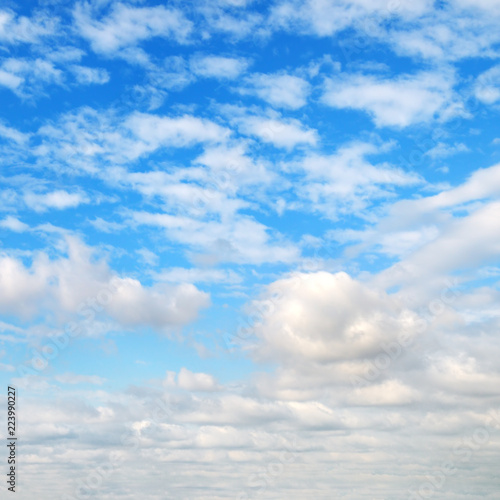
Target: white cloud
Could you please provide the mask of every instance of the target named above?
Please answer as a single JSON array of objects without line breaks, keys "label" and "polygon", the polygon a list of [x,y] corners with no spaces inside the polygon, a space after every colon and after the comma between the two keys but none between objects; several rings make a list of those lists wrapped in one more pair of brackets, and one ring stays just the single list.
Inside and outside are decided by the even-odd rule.
[{"label": "white cloud", "polygon": [[[500,40],[500,36],[495,28],[498,22],[499,11],[498,6],[494,1],[484,0],[477,2],[470,0],[457,0],[449,3],[446,8],[440,8],[431,0],[421,0],[417,2],[388,2],[384,0],[367,1],[363,0],[330,2],[326,0],[284,0],[272,6],[269,18],[269,23],[273,29],[322,37],[338,36],[343,55],[347,63],[358,60],[361,55],[371,43],[389,44],[392,50],[399,55],[442,61],[454,61],[471,57],[498,57],[496,46]],[[353,31],[352,35],[344,33],[349,27]]]},{"label": "white cloud", "polygon": [[0,68],[0,85],[1,85],[10,89],[13,90],[17,89],[23,82],[22,78],[10,72],[5,71]]},{"label": "white cloud", "polygon": [[439,158],[444,158],[455,155],[462,152],[466,152],[470,151],[468,147],[463,143],[447,144],[439,141],[436,145],[425,153],[428,156],[434,159]]},{"label": "white cloud", "polygon": [[385,163],[376,164],[369,161],[366,157],[379,154],[391,147],[391,143],[379,145],[361,142],[353,142],[342,147],[333,155],[327,156],[311,153],[295,164],[289,166],[293,169],[303,173],[305,177],[297,193],[302,200],[307,200],[310,210],[320,212],[334,219],[343,213],[360,213],[375,200],[391,196],[392,191],[395,187],[417,185],[424,181],[416,174],[397,168]]},{"label": "white cloud", "polygon": [[196,319],[199,310],[208,306],[210,301],[208,294],[200,291],[194,286],[190,284],[182,284],[175,286],[157,284],[151,287],[144,287],[137,279],[125,278],[118,283],[119,290],[106,310],[110,316],[123,325],[132,326],[140,326],[149,325],[159,329],[186,324]]},{"label": "white cloud", "polygon": [[483,10],[489,15],[500,15],[500,4],[499,0],[476,0],[478,1],[470,0],[453,0],[452,3],[457,6],[464,8],[468,8],[474,10],[478,9]]},{"label": "white cloud", "polygon": [[410,25],[394,26],[387,30],[382,30],[377,36],[382,43],[389,41],[391,47],[398,55],[414,57],[437,62],[451,62],[474,57],[482,57],[495,59],[498,55],[497,45],[500,40],[500,35],[495,27],[498,23],[499,10],[487,2],[473,2],[469,0],[449,2],[448,8],[430,10],[427,15],[421,17]]},{"label": "white cloud", "polygon": [[136,254],[138,254],[141,259],[146,265],[154,267],[158,265],[159,261],[159,257],[156,253],[152,251],[147,248],[141,248],[137,250],[136,249]]},{"label": "white cloud", "polygon": [[30,134],[23,133],[16,129],[5,125],[0,122],[0,136],[13,141],[20,145],[24,145],[30,139]]},{"label": "white cloud", "polygon": [[277,182],[277,177],[268,164],[262,160],[252,158],[251,153],[242,143],[234,145],[216,145],[207,147],[203,153],[194,160],[195,164],[206,166],[209,170],[205,172],[204,179],[209,188],[231,194],[243,191],[248,187],[258,185],[265,186]]},{"label": "white cloud", "polygon": [[17,218],[13,216],[7,216],[6,218],[1,221],[0,222],[0,226],[6,229],[8,229],[15,232],[21,232],[19,233],[29,230],[29,226],[21,221]]},{"label": "white cloud", "polygon": [[53,165],[53,168],[72,171],[80,170],[105,176],[102,166],[109,163],[118,164],[135,162],[139,157],[153,152],[162,147],[189,147],[199,143],[222,143],[230,137],[230,130],[217,124],[210,120],[186,114],[174,117],[135,112],[125,116],[118,116],[112,109],[101,113],[87,106],[62,116],[57,122],[42,126],[38,132],[42,140],[40,145],[33,149],[33,153],[40,158],[44,165]]},{"label": "white cloud", "polygon": [[375,384],[368,387],[361,387],[353,390],[348,399],[351,404],[357,404],[365,406],[385,406],[402,405],[416,402],[421,399],[419,394],[416,389],[404,384],[397,380],[387,380],[379,384]]},{"label": "white cloud", "polygon": [[108,82],[110,78],[109,73],[105,69],[101,68],[94,68],[77,65],[73,65],[70,69],[74,74],[78,83],[85,85],[94,84],[104,84]]},{"label": "white cloud", "polygon": [[169,209],[182,214],[187,214],[198,219],[216,214],[226,218],[232,216],[238,209],[248,206],[244,201],[233,196],[235,192],[236,179],[215,176],[205,169],[195,169],[188,172],[181,168],[173,174],[168,174],[164,172],[141,172],[124,175],[123,184],[131,186],[147,198],[160,198]]},{"label": "white cloud", "polygon": [[278,147],[289,149],[301,144],[315,146],[318,141],[318,135],[315,130],[306,128],[297,120],[293,119],[283,120],[254,116],[248,116],[239,120],[241,131],[247,134],[252,135],[260,139],[264,142],[270,143]]},{"label": "white cloud", "polygon": [[86,203],[90,203],[90,200],[87,195],[79,192],[71,193],[64,190],[57,190],[50,192],[41,194],[33,192],[25,192],[23,196],[25,204],[30,208],[38,212],[43,212],[52,209],[65,210],[63,209],[73,208]]},{"label": "white cloud", "polygon": [[189,391],[218,391],[220,388],[216,380],[212,375],[204,373],[195,373],[185,368],[182,367],[177,377],[177,383],[180,388]]},{"label": "white cloud", "polygon": [[104,260],[93,261],[93,250],[71,236],[66,239],[67,255],[51,260],[43,251],[34,255],[30,266],[25,266],[21,260],[4,254],[0,259],[0,310],[24,318],[42,317],[52,318],[61,321],[75,318],[79,315],[86,328],[103,313],[124,327],[147,325],[160,329],[181,325],[195,319],[199,309],[208,306],[209,296],[190,284],[171,286],[160,283],[145,287],[138,280],[126,277],[120,278],[114,276],[112,271]]},{"label": "white cloud", "polygon": [[443,225],[439,235],[407,257],[403,262],[397,264],[381,273],[380,277],[393,283],[402,282],[408,283],[413,280],[414,287],[427,286],[433,281],[439,281],[443,277],[457,271],[463,271],[483,265],[494,263],[495,259],[500,251],[500,220],[496,215],[500,209],[500,202],[496,201],[473,207],[470,214],[453,218]]},{"label": "white cloud", "polygon": [[230,132],[226,129],[209,120],[199,118],[187,115],[176,118],[164,117],[141,113],[136,112],[129,117],[124,124],[135,136],[141,142],[134,147],[146,151],[151,151],[164,144],[171,145],[177,147],[183,147],[202,142],[221,142],[229,136]]},{"label": "white cloud", "polygon": [[99,231],[107,233],[117,233],[122,230],[125,226],[122,224],[112,221],[107,221],[99,217],[95,217],[97,218],[88,221],[92,226]]},{"label": "white cloud", "polygon": [[213,265],[218,262],[235,262],[247,264],[260,264],[268,262],[294,262],[298,257],[298,251],[292,244],[285,242],[273,241],[266,226],[245,215],[236,215],[226,219],[201,221],[187,216],[142,212],[131,212],[131,222],[138,225],[146,225],[164,228],[166,237],[171,240],[189,246],[193,260],[200,263]]},{"label": "white cloud", "polygon": [[253,10],[239,8],[245,7],[248,2],[232,1],[227,1],[223,0],[214,2],[199,1],[196,6],[198,11],[204,18],[202,38],[208,38],[213,35],[224,34],[228,35],[233,39],[239,40],[248,36],[261,37],[266,35],[267,31],[264,25],[265,16]]},{"label": "white cloud", "polygon": [[415,334],[410,313],[404,318],[402,305],[394,299],[355,280],[345,273],[332,274],[325,272],[309,273],[297,273],[288,278],[281,279],[268,286],[262,298],[254,302],[249,311],[264,311],[254,330],[255,334],[259,340],[254,349],[254,356],[269,360],[278,359],[284,366],[306,363],[323,365],[334,362],[363,360],[374,356],[380,352],[382,343],[394,342],[405,329],[411,336]]},{"label": "white cloud", "polygon": [[[428,266],[432,267],[435,260],[446,264],[446,258],[442,251],[450,252],[454,255],[460,253],[459,249],[464,248],[469,237],[465,235],[471,226],[472,232],[481,231],[486,239],[495,237],[494,223],[479,215],[482,210],[491,211],[495,207],[490,203],[500,198],[500,164],[495,166],[474,171],[466,181],[455,187],[445,189],[434,195],[413,199],[400,200],[392,204],[386,213],[382,214],[377,223],[369,229],[360,231],[340,230],[330,233],[334,238],[344,242],[361,242],[349,250],[350,257],[361,251],[376,251],[388,255],[408,258],[420,249],[430,245],[427,255],[429,261],[424,265],[424,256],[418,265],[424,269]],[[457,251],[449,249],[442,250],[432,246],[443,235],[447,232],[463,231],[464,242],[457,242]],[[478,255],[483,254],[492,243],[484,241],[483,244],[478,244]],[[434,278],[439,280],[441,276],[436,269]],[[430,277],[423,278],[423,272],[421,276],[423,282]],[[476,222],[472,222],[476,216]]]},{"label": "white cloud", "polygon": [[417,74],[400,76],[393,79],[386,79],[372,75],[350,75],[327,80],[323,100],[326,104],[336,108],[361,110],[369,113],[378,127],[387,126],[404,127],[415,124],[428,122],[441,116],[450,117],[461,111],[460,106],[454,110],[455,100],[453,92],[454,79],[451,75],[427,72],[422,72]]},{"label": "white cloud", "polygon": [[498,394],[498,389],[500,382],[500,375],[494,371],[480,365],[480,361],[471,356],[463,356],[457,358],[450,356],[443,357],[437,361],[430,369],[429,375],[435,386],[457,394],[465,394],[473,397],[490,396],[494,396]]},{"label": "white cloud", "polygon": [[189,65],[183,57],[177,56],[169,56],[163,60],[162,64],[157,66],[148,72],[148,76],[154,89],[178,90],[182,89],[191,83],[197,78],[190,72]]},{"label": "white cloud", "polygon": [[81,375],[73,373],[62,373],[64,374],[57,375],[53,378],[58,382],[65,384],[87,384],[102,385],[105,381],[105,379],[96,375]]},{"label": "white cloud", "polygon": [[491,167],[475,170],[466,181],[458,186],[445,190],[433,196],[427,197],[417,201],[407,200],[399,203],[393,207],[393,211],[399,211],[399,213],[407,213],[420,214],[420,213],[467,203],[472,201],[498,197],[500,194],[500,163]]},{"label": "white cloud", "polygon": [[0,70],[0,84],[5,86],[21,97],[30,96],[37,93],[44,85],[62,85],[64,80],[62,71],[54,66],[52,61],[37,58],[33,60],[17,58],[7,58],[2,63]]},{"label": "white cloud", "polygon": [[226,283],[233,284],[240,283],[243,277],[231,270],[220,269],[186,268],[173,267],[161,271],[155,274],[155,280],[176,283]]},{"label": "white cloud", "polygon": [[154,7],[131,7],[121,3],[115,3],[109,15],[100,21],[92,18],[92,14],[87,5],[77,4],[74,11],[75,24],[81,35],[89,41],[94,51],[99,53],[112,54],[128,47],[132,47],[142,41],[155,37],[169,38],[181,42],[185,41],[192,29],[192,23],[184,17],[181,11],[160,6]]},{"label": "white cloud", "polygon": [[238,92],[244,95],[255,95],[275,107],[293,109],[299,109],[305,105],[310,91],[310,84],[305,80],[299,77],[291,75],[290,74],[254,74],[246,78],[244,86],[237,88]]},{"label": "white cloud", "polygon": [[270,22],[274,27],[285,29],[291,32],[298,32],[322,36],[331,36],[349,27],[375,29],[384,19],[396,16],[407,20],[411,20],[429,11],[433,3],[429,0],[420,0],[409,3],[389,3],[384,0],[341,0],[333,3],[326,0],[285,0],[274,5],[271,11]]},{"label": "white cloud", "polygon": [[500,65],[496,65],[481,74],[477,77],[474,89],[476,97],[485,104],[493,104],[500,100]]},{"label": "white cloud", "polygon": [[248,68],[248,60],[241,58],[235,58],[209,55],[207,56],[195,56],[190,61],[190,68],[192,72],[198,76],[207,78],[228,79],[235,79]]},{"label": "white cloud", "polygon": [[36,43],[43,36],[54,34],[56,27],[58,23],[58,19],[51,16],[40,14],[35,19],[31,19],[24,16],[18,16],[13,12],[9,10],[0,10],[0,40],[7,43]]}]

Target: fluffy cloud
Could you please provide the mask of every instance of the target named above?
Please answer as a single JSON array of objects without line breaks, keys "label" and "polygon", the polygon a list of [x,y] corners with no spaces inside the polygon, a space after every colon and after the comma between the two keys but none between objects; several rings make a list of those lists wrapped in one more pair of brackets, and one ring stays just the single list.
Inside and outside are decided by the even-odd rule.
[{"label": "fluffy cloud", "polygon": [[468,8],[474,10],[481,10],[485,11],[489,15],[496,15],[500,16],[500,2],[497,0],[480,0],[476,1],[470,0],[454,0],[453,4],[463,8]]},{"label": "fluffy cloud", "polygon": [[174,268],[176,267],[160,271],[155,277],[157,280],[175,283],[232,283],[230,284],[239,283],[242,281],[242,277],[233,271],[229,270],[194,268]]},{"label": "fluffy cloud", "polygon": [[83,316],[87,322],[96,318],[103,309],[106,314],[124,326],[149,325],[160,329],[186,323],[194,319],[199,309],[207,306],[209,302],[208,295],[189,284],[174,286],[161,284],[145,287],[137,279],[114,277],[112,271],[103,260],[92,262],[92,250],[70,236],[67,240],[67,255],[52,260],[43,252],[34,255],[31,266],[25,266],[21,260],[4,254],[0,260],[0,309],[23,318],[36,318],[53,316],[60,321],[76,317],[76,313]]},{"label": "fluffy cloud", "polygon": [[73,373],[66,373],[57,375],[53,378],[58,382],[64,384],[89,384],[102,385],[105,380],[101,377],[94,375],[80,375]]},{"label": "fluffy cloud", "polygon": [[62,71],[55,66],[52,61],[38,58],[32,60],[23,58],[8,58],[2,61],[0,69],[0,84],[8,88],[21,97],[27,97],[38,93],[44,86],[51,85],[63,85],[64,80]]},{"label": "fluffy cloud", "polygon": [[140,148],[144,151],[151,151],[159,147],[164,144],[167,144],[178,147],[185,147],[197,142],[221,142],[229,135],[229,131],[218,125],[210,121],[186,115],[178,118],[162,117],[148,114],[134,113],[125,121],[125,127],[130,130],[141,143]]},{"label": "fluffy cloud", "polygon": [[171,117],[147,113],[134,112],[126,116],[118,117],[114,111],[99,112],[86,106],[75,112],[63,115],[58,122],[42,126],[38,132],[42,140],[42,144],[34,149],[34,154],[38,156],[45,165],[51,165],[57,169],[74,171],[79,170],[105,175],[101,167],[104,163],[130,163],[163,147],[175,147],[179,148],[192,146],[198,143],[222,143],[231,135],[229,130],[209,120],[185,114],[180,116]]},{"label": "fluffy cloud", "polygon": [[219,262],[231,262],[260,264],[267,262],[291,262],[298,259],[298,249],[290,243],[275,241],[270,237],[267,227],[248,216],[236,215],[228,219],[200,221],[191,217],[161,213],[133,212],[131,216],[131,222],[138,225],[146,225],[163,228],[168,239],[191,247],[193,259],[198,262],[210,265]]},{"label": "fluffy cloud", "polygon": [[14,90],[18,88],[21,84],[23,81],[23,79],[11,73],[0,69],[0,85],[1,85],[10,89],[10,90]]},{"label": "fluffy cloud", "polygon": [[[413,200],[401,200],[393,204],[388,211],[371,230],[364,232],[351,232],[352,240],[362,241],[357,250],[378,247],[378,251],[394,255],[401,255],[416,252],[419,248],[436,240],[439,235],[449,231],[453,233],[461,230],[465,231],[474,224],[473,219],[479,224],[473,231],[481,231],[485,239],[494,238],[495,231],[488,230],[488,226],[493,229],[495,222],[486,215],[494,210],[500,193],[500,164],[491,167],[475,170],[466,181],[455,187],[443,190],[437,194]],[[467,245],[468,237],[462,242],[456,241],[458,250]],[[444,256],[436,253],[429,261],[428,265]],[[346,232],[344,242],[350,239]],[[481,255],[488,246],[482,248]]]},{"label": "fluffy cloud", "polygon": [[[378,127],[387,126],[404,127],[415,124],[428,122],[440,115],[449,117],[454,104],[453,88],[453,78],[448,75],[442,75],[438,73],[423,72],[415,75],[400,76],[395,79],[384,78],[366,75],[351,75],[327,81],[323,98],[325,103],[336,108],[361,110],[369,113]],[[451,115],[459,111],[452,111]]]},{"label": "fluffy cloud", "polygon": [[86,195],[79,192],[71,193],[64,190],[56,190],[52,192],[42,194],[31,192],[24,193],[24,201],[28,207],[38,212],[43,212],[52,209],[57,209],[61,210],[69,208],[73,208],[85,203],[89,203],[90,199]]},{"label": "fluffy cloud", "polygon": [[33,19],[23,16],[18,16],[13,12],[9,10],[0,10],[0,39],[4,42],[12,44],[19,43],[34,43],[40,40],[43,36],[54,34],[58,21],[56,18],[42,14]]},{"label": "fluffy cloud", "polygon": [[[135,479],[133,473],[168,464],[169,482],[181,486],[195,466],[200,472],[201,490],[192,490],[191,497],[202,500],[208,489],[236,498],[247,498],[257,490],[266,499],[277,495],[299,500],[314,491],[318,497],[331,498],[332,491],[356,500],[371,495],[374,470],[381,478],[376,487],[387,499],[408,496],[438,474],[444,459],[462,469],[462,477],[484,484],[496,465],[494,451],[499,445],[500,414],[493,409],[498,396],[498,338],[477,336],[476,347],[469,353],[462,352],[472,331],[457,329],[443,332],[445,352],[434,351],[431,361],[412,347],[402,349],[384,368],[378,368],[377,353],[384,353],[383,344],[396,342],[403,330],[415,333],[418,315],[402,307],[401,300],[343,273],[301,273],[274,281],[252,307],[264,313],[255,331],[261,343],[253,355],[263,355],[266,344],[274,362],[274,369],[239,384],[220,385],[211,374],[181,368],[178,373],[168,370],[165,379],[122,391],[74,391],[69,398],[58,396],[57,405],[25,396],[25,450],[30,458],[25,465],[30,474],[48,469],[55,477],[68,459],[78,465],[77,481],[62,481],[60,492],[74,495],[86,489],[94,491],[92,477],[100,481],[99,493],[110,498],[119,486],[124,498],[132,500],[138,488],[146,488],[152,498],[164,496],[164,483],[152,477],[147,482],[137,479],[123,480],[118,470]],[[63,373],[53,379],[66,384],[101,382],[93,376]],[[48,439],[60,441],[57,452],[41,463],[36,458]],[[456,484],[449,475],[446,487],[448,497],[466,500],[461,483]],[[30,386],[50,389],[50,377],[34,377]],[[367,375],[366,384],[353,387],[350,376]],[[404,476],[390,465],[395,458],[408,469]],[[415,442],[431,442],[436,454],[429,455],[427,446],[416,446]],[[315,480],[311,484],[309,464],[314,464]],[[261,473],[269,476],[268,482],[258,482]],[[470,472],[464,465],[482,463]],[[356,493],[351,492],[353,481],[357,481]],[[340,462],[344,465],[340,470],[332,466]],[[173,498],[182,500],[174,489]],[[97,404],[85,404],[89,398]]]},{"label": "fluffy cloud", "polygon": [[475,86],[475,96],[481,101],[487,104],[493,104],[500,100],[500,64],[491,68],[478,76]]},{"label": "fluffy cloud", "polygon": [[5,139],[11,140],[18,144],[23,145],[29,140],[29,134],[23,133],[16,129],[12,127],[7,126],[1,123],[0,124],[0,137],[7,138]]},{"label": "fluffy cloud", "polygon": [[108,82],[110,78],[109,73],[105,69],[99,68],[93,68],[77,65],[73,65],[71,69],[75,75],[77,82],[84,85],[93,84],[103,84]]},{"label": "fluffy cloud", "polygon": [[387,164],[374,164],[366,157],[379,154],[392,145],[388,144],[378,146],[370,143],[354,142],[341,147],[334,155],[324,156],[316,154],[309,154],[296,164],[292,164],[290,168],[302,172],[305,177],[298,194],[302,199],[306,200],[311,210],[320,212],[335,220],[342,213],[357,213],[363,210],[373,201],[379,198],[389,196],[395,187],[417,185],[423,181],[417,174],[404,171]]},{"label": "fluffy cloud", "polygon": [[291,31],[298,30],[304,33],[320,36],[331,36],[349,27],[362,28],[366,25],[372,27],[387,18],[396,15],[409,20],[425,13],[431,6],[431,2],[427,0],[421,0],[407,4],[396,3],[392,4],[382,0],[377,0],[370,2],[363,0],[348,1],[344,0],[333,3],[323,0],[298,0],[292,1],[286,0],[277,3],[272,9],[270,19],[271,24],[277,27]]},{"label": "fluffy cloud", "polygon": [[201,392],[209,391],[207,392],[218,390],[219,388],[218,384],[213,376],[205,373],[195,373],[185,368],[182,368],[179,373],[177,379],[177,383],[179,388],[189,391],[203,391]]},{"label": "fluffy cloud", "polygon": [[308,82],[302,78],[296,76],[285,74],[254,74],[246,79],[245,86],[238,88],[238,92],[244,95],[254,95],[267,102],[271,105],[278,108],[299,109],[305,105],[310,91],[310,86]]},{"label": "fluffy cloud", "polygon": [[370,289],[349,277],[346,273],[331,274],[326,272],[307,274],[297,274],[292,277],[275,282],[267,290],[267,297],[254,304],[254,308],[269,306],[273,310],[255,330],[255,334],[261,341],[255,349],[255,356],[271,359],[277,356],[281,363],[287,365],[307,361],[321,365],[341,361],[358,360],[373,356],[379,352],[383,343],[389,343],[397,339],[403,328],[409,329],[408,335],[413,335],[410,324],[403,321],[404,311],[401,305],[389,297]]},{"label": "fluffy cloud", "polygon": [[228,79],[235,79],[248,68],[248,62],[244,59],[209,55],[207,56],[201,56],[193,57],[190,62],[191,71],[198,76],[207,78]]},{"label": "fluffy cloud", "polygon": [[438,142],[437,144],[425,153],[427,155],[433,159],[440,158],[444,158],[455,155],[459,153],[470,151],[464,143],[457,143],[450,145],[442,142]]},{"label": "fluffy cloud", "polygon": [[454,218],[442,227],[440,234],[420,248],[418,248],[401,263],[399,263],[383,272],[381,277],[386,278],[394,283],[402,280],[406,282],[412,281],[415,286],[422,284],[427,285],[433,281],[458,270],[462,271],[480,266],[494,263],[500,249],[500,223],[495,215],[500,208],[500,202],[492,202],[479,207],[466,216]]},{"label": "fluffy cloud", "polygon": [[29,226],[21,221],[17,218],[12,216],[7,216],[6,218],[1,221],[0,222],[0,226],[3,228],[8,229],[12,231],[19,232],[23,232],[29,229]]},{"label": "fluffy cloud", "polygon": [[315,146],[318,141],[318,136],[315,130],[304,128],[298,120],[281,120],[263,117],[249,116],[239,120],[241,130],[245,133],[258,138],[264,142],[273,144],[278,147],[289,149],[301,144]]},{"label": "fluffy cloud", "polygon": [[89,41],[94,51],[106,54],[113,54],[125,48],[134,46],[140,42],[155,37],[170,38],[181,42],[185,41],[193,26],[178,9],[169,9],[163,6],[151,7],[131,7],[121,3],[115,3],[110,13],[101,20],[93,19],[88,5],[77,4],[74,11],[75,24],[81,35]]}]

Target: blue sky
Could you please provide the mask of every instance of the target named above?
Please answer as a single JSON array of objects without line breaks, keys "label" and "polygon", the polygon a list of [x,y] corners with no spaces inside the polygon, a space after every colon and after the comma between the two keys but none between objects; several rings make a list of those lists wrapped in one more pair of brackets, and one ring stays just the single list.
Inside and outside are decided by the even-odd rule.
[{"label": "blue sky", "polygon": [[[73,1],[41,0],[37,2],[5,2],[0,9],[0,178],[0,378],[20,389],[20,434],[24,443],[19,498],[91,498],[150,499],[362,498],[498,498],[499,415],[500,135],[500,3],[496,0],[413,1],[322,0],[154,2]],[[158,400],[171,409],[158,417]],[[453,461],[454,473],[442,465]]]}]

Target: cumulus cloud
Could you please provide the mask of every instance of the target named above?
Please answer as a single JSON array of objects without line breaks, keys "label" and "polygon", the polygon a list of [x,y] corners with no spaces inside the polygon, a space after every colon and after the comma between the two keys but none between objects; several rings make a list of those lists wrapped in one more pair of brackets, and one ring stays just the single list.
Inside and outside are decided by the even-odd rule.
[{"label": "cumulus cloud", "polygon": [[0,69],[0,85],[8,88],[13,91],[17,89],[23,82],[23,78],[16,75],[11,72]]},{"label": "cumulus cloud", "polygon": [[102,171],[102,162],[120,163],[130,163],[163,147],[189,147],[199,143],[221,143],[230,137],[230,130],[217,124],[210,120],[186,114],[171,117],[148,113],[133,112],[125,116],[118,117],[113,110],[101,112],[88,107],[84,107],[74,112],[64,115],[55,123],[48,124],[40,128],[38,133],[43,143],[34,149],[34,154],[41,158],[42,163],[64,170],[82,170],[88,172],[97,173]]},{"label": "cumulus cloud", "polygon": [[[325,272],[307,274],[299,273],[291,277],[275,282],[269,286],[267,292],[268,296],[253,305],[257,308],[261,303],[264,307],[267,301],[273,310],[255,330],[255,335],[261,340],[255,350],[255,356],[272,359],[277,356],[282,364],[288,365],[307,360],[312,363],[325,364],[333,362],[362,359],[373,356],[379,352],[381,345],[395,340],[403,328],[408,328],[408,324],[403,321],[404,311],[401,304],[379,292],[372,290],[343,273],[332,274]],[[273,300],[273,296],[280,298]]]},{"label": "cumulus cloud", "polygon": [[237,90],[240,94],[247,95],[254,95],[267,102],[272,106],[279,108],[292,109],[299,109],[305,105],[310,91],[310,85],[307,81],[300,77],[291,75],[290,74],[253,74],[245,79],[245,85],[238,88]]},{"label": "cumulus cloud", "polygon": [[196,56],[191,59],[190,64],[191,71],[198,76],[207,78],[226,79],[235,79],[248,68],[248,61],[245,59],[210,55],[205,56]]},{"label": "cumulus cloud", "polygon": [[134,113],[126,120],[125,127],[132,131],[137,138],[141,142],[140,146],[146,151],[154,150],[163,144],[170,144],[177,147],[182,147],[190,145],[197,142],[221,142],[229,135],[229,131],[211,121],[187,115],[176,118],[162,117],[149,114]]},{"label": "cumulus cloud", "polygon": [[104,84],[108,82],[110,78],[109,73],[105,69],[101,68],[94,68],[77,65],[74,65],[70,68],[73,72],[78,83],[85,85],[94,84]]},{"label": "cumulus cloud", "polygon": [[51,192],[41,194],[33,192],[25,192],[23,198],[27,206],[38,212],[43,212],[52,209],[57,209],[61,210],[76,207],[82,204],[91,202],[90,200],[85,194],[78,192],[71,193],[64,190],[56,190]]},{"label": "cumulus cloud", "polygon": [[8,229],[15,232],[24,232],[28,230],[29,230],[29,226],[21,221],[17,218],[13,216],[7,216],[6,218],[1,221],[0,222],[0,226],[3,228]]},{"label": "cumulus cloud", "polygon": [[177,375],[177,383],[179,388],[189,391],[198,391],[207,392],[219,390],[219,387],[216,380],[212,375],[204,373],[195,373],[183,367]]},{"label": "cumulus cloud", "polygon": [[376,163],[368,157],[378,155],[392,144],[376,144],[357,141],[343,146],[334,154],[329,156],[310,153],[298,162],[289,167],[304,174],[304,179],[297,196],[307,201],[309,209],[323,213],[334,220],[344,213],[357,213],[363,210],[375,200],[384,197],[390,196],[393,189],[399,186],[408,186],[417,185],[424,182],[417,174],[405,171],[385,163]]},{"label": "cumulus cloud", "polygon": [[58,23],[58,19],[52,16],[48,16],[43,14],[39,15],[34,19],[23,16],[19,16],[11,10],[0,10],[0,38],[3,42],[11,44],[22,43],[36,43],[43,37],[49,35],[54,34],[56,27]]},{"label": "cumulus cloud", "polygon": [[376,76],[359,74],[327,80],[323,99],[326,104],[337,108],[358,110],[368,112],[378,127],[386,126],[405,127],[414,124],[428,122],[441,115],[448,117],[460,112],[460,107],[450,112],[456,104],[453,92],[453,78],[445,74],[423,72],[418,74],[399,76],[395,79],[383,78]]},{"label": "cumulus cloud", "polygon": [[212,264],[219,262],[257,263],[272,262],[294,262],[298,257],[298,250],[292,243],[276,241],[270,235],[266,226],[247,216],[241,215],[235,215],[229,219],[200,221],[191,217],[161,213],[137,212],[131,213],[131,222],[138,225],[146,225],[163,228],[167,238],[192,248],[192,258],[199,263]]},{"label": "cumulus cloud", "polygon": [[155,276],[157,280],[166,282],[179,283],[187,282],[192,283],[240,283],[243,278],[235,272],[231,270],[194,268],[179,268],[174,267],[162,270]]},{"label": "cumulus cloud", "polygon": [[179,10],[162,6],[152,7],[134,7],[115,2],[109,14],[100,20],[93,17],[87,4],[77,4],[74,10],[74,16],[75,24],[81,35],[88,40],[95,52],[111,55],[127,47],[133,47],[140,42],[155,37],[169,38],[181,42],[185,41],[192,29],[192,25]]},{"label": "cumulus cloud", "polygon": [[407,20],[411,20],[429,11],[432,4],[429,0],[421,0],[407,4],[389,4],[383,0],[377,0],[370,2],[363,0],[348,1],[344,0],[333,3],[323,0],[285,0],[276,3],[271,10],[270,21],[272,25],[279,29],[290,31],[298,30],[303,33],[312,34],[318,36],[331,36],[349,27],[362,28],[367,24],[371,27],[380,23],[386,18],[396,15]]},{"label": "cumulus cloud", "polygon": [[475,94],[478,99],[486,104],[493,104],[500,100],[500,65],[497,65],[484,72],[477,77],[475,88]]},{"label": "cumulus cloud", "polygon": [[425,153],[425,154],[434,159],[439,158],[444,158],[455,155],[459,153],[470,151],[468,147],[463,143],[447,144],[442,142],[438,142],[437,144]]},{"label": "cumulus cloud", "polygon": [[273,144],[278,147],[289,149],[301,144],[315,146],[318,141],[317,131],[306,128],[297,120],[281,120],[263,117],[253,116],[243,117],[239,122],[241,130],[245,133],[258,138],[264,142]]},{"label": "cumulus cloud", "polygon": [[61,321],[75,318],[77,314],[83,316],[87,322],[96,318],[102,311],[123,326],[149,325],[160,329],[186,323],[194,319],[200,309],[207,306],[209,302],[208,295],[189,284],[174,286],[162,284],[144,286],[138,280],[126,277],[120,278],[113,274],[106,262],[102,260],[93,263],[92,250],[73,237],[67,237],[67,255],[52,259],[42,252],[33,255],[31,266],[26,266],[20,259],[4,254],[0,260],[0,309],[25,319],[46,317],[47,313],[54,316]]},{"label": "cumulus cloud", "polygon": [[382,273],[380,278],[395,282],[402,280],[406,282],[413,280],[415,286],[429,283],[451,273],[456,270],[465,270],[493,263],[500,249],[500,226],[496,214],[500,208],[500,202],[496,201],[481,205],[466,216],[453,218],[443,225],[439,235],[416,250],[401,263],[395,265]]},{"label": "cumulus cloud", "polygon": [[[494,165],[490,167],[476,170],[461,184],[441,191],[437,194],[413,200],[400,200],[393,204],[388,211],[371,230],[364,232],[350,232],[354,240],[363,241],[359,245],[358,250],[377,247],[380,252],[391,254],[401,255],[415,252],[425,245],[443,244],[443,239],[437,244],[437,237],[449,231],[453,233],[474,224],[473,219],[479,224],[473,231],[482,232],[485,239],[494,238],[495,232],[488,231],[488,227],[494,228],[494,220],[485,215],[494,211],[500,192],[500,165]],[[457,241],[457,248],[463,248],[468,243]],[[427,264],[431,265],[434,259],[441,259],[436,253]],[[477,255],[484,255],[489,244]],[[345,232],[346,242],[350,236]]]},{"label": "cumulus cloud", "polygon": [[489,15],[500,15],[500,2],[497,0],[480,0],[476,1],[468,0],[454,0],[454,4],[458,6],[463,8],[467,8],[473,10],[481,10],[485,11]]},{"label": "cumulus cloud", "polygon": [[12,141],[20,145],[22,145],[29,141],[30,135],[22,132],[12,127],[0,123],[0,136]]},{"label": "cumulus cloud", "polygon": [[83,375],[72,373],[62,373],[64,374],[57,375],[53,378],[58,382],[64,384],[72,384],[70,385],[79,384],[87,384],[102,385],[105,380],[101,377],[94,375]]},{"label": "cumulus cloud", "polygon": [[54,85],[62,86],[64,83],[63,71],[55,66],[53,62],[39,57],[35,59],[19,58],[10,57],[3,60],[0,69],[0,84],[8,88],[21,98],[31,97],[39,94],[43,90],[45,86]]}]

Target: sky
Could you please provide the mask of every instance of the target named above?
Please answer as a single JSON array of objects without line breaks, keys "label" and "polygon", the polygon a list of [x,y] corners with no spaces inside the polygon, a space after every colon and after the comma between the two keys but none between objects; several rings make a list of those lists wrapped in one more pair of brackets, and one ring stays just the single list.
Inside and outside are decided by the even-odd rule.
[{"label": "sky", "polygon": [[18,445],[16,498],[47,500],[161,500],[346,499],[351,500],[500,499],[500,258],[500,0],[213,0],[179,1],[41,0],[30,2],[3,1],[0,10],[0,376],[2,383],[0,426],[7,428],[7,385],[17,388]]}]

